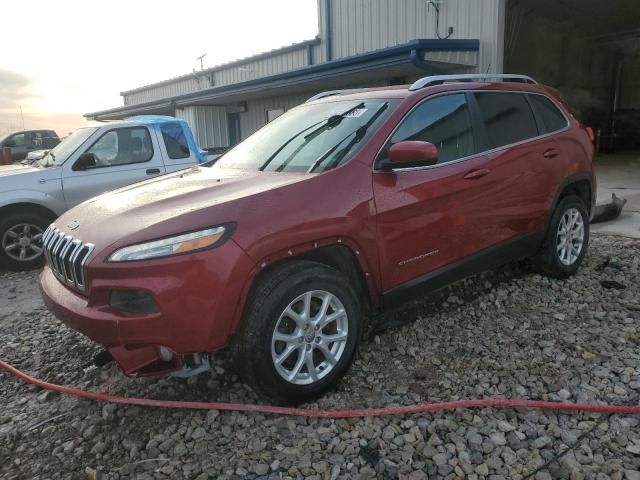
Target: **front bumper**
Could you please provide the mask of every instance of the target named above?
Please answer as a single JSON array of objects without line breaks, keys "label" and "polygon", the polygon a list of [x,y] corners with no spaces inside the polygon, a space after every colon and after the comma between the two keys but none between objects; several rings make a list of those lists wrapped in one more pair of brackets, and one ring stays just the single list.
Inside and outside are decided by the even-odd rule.
[{"label": "front bumper", "polygon": [[[213,351],[226,345],[236,325],[243,289],[254,265],[243,251],[232,241],[228,241],[217,249],[163,259],[137,262],[90,264],[87,270],[89,288],[87,298],[61,284],[47,266],[40,276],[40,289],[46,305],[61,321],[108,349],[122,370],[129,375],[161,374],[180,368],[180,357],[187,354]],[[152,295],[159,307],[158,313],[142,314],[126,314],[115,309],[109,304],[112,290],[142,290]],[[175,359],[167,363],[160,360],[158,346],[164,346],[176,354]]]}]

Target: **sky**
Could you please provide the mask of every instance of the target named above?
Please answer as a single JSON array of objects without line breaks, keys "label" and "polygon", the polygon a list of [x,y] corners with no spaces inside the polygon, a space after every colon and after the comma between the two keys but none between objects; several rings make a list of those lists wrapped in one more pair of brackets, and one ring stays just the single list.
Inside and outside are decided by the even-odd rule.
[{"label": "sky", "polygon": [[18,130],[41,128],[53,128],[62,137],[86,123],[81,114],[123,105],[120,92],[191,72],[193,68],[201,68],[197,57],[206,53],[203,61],[205,68],[315,37],[318,33],[317,0],[185,0],[170,2],[163,0],[111,0],[107,2],[66,0],[44,1],[23,0],[2,2],[2,25],[0,32],[0,135]]}]

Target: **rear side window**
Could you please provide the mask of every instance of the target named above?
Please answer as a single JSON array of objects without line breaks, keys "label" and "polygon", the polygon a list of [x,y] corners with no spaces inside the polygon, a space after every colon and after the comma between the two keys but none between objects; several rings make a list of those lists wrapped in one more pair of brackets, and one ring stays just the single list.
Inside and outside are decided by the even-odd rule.
[{"label": "rear side window", "polygon": [[524,95],[516,93],[475,92],[476,99],[485,128],[489,149],[492,149],[516,143],[538,136],[538,131],[533,113]]},{"label": "rear side window", "polygon": [[467,102],[464,94],[451,94],[441,96],[428,100],[416,107],[402,123],[391,139],[391,144],[409,140],[424,141],[432,143],[438,148],[439,156],[437,164],[445,163],[472,155],[474,151],[474,140],[471,119]]},{"label": "rear side window", "polygon": [[532,104],[544,126],[546,133],[552,133],[564,129],[567,125],[567,121],[565,117],[554,103],[546,97],[542,95],[529,95]]},{"label": "rear side window", "polygon": [[190,151],[183,128],[177,124],[172,124],[168,125],[162,125],[161,130],[167,153],[170,159],[181,159],[190,157]]}]

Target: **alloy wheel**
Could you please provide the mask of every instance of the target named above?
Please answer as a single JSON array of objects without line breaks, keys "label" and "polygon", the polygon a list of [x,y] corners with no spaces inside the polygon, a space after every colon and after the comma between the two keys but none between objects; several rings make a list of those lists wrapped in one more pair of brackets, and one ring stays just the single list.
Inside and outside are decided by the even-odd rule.
[{"label": "alloy wheel", "polygon": [[342,303],[335,295],[323,290],[312,290],[304,293],[293,300],[282,312],[273,331],[271,341],[271,355],[273,364],[280,377],[295,385],[309,385],[322,379],[334,369],[342,357],[346,348],[349,332],[347,313]]},{"label": "alloy wheel", "polygon": [[570,208],[563,213],[558,228],[556,242],[558,257],[561,263],[566,266],[570,266],[574,264],[580,255],[583,247],[585,231],[584,230],[584,222],[581,213],[575,208]]},{"label": "alloy wheel", "polygon": [[37,225],[26,223],[11,226],[4,234],[2,238],[2,247],[6,255],[13,260],[21,262],[28,262],[39,258],[43,253],[42,237],[43,237],[43,229]]}]

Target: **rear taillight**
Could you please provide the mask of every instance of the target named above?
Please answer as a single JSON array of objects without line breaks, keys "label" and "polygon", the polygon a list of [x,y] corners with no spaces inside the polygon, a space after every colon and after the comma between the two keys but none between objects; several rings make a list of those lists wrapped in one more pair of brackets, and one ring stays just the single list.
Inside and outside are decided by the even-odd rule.
[{"label": "rear taillight", "polygon": [[585,129],[592,143],[595,141],[595,136],[594,131],[592,127],[585,127]]}]

